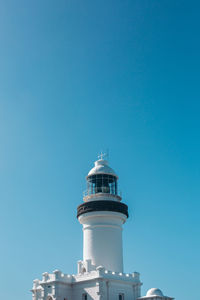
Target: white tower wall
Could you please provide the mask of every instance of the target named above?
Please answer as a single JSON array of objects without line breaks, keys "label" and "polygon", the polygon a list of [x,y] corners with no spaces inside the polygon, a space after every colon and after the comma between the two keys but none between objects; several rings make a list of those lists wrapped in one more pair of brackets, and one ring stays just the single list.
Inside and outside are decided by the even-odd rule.
[{"label": "white tower wall", "polygon": [[98,211],[84,214],[79,217],[79,221],[83,226],[83,261],[91,260],[91,264],[96,267],[101,266],[108,270],[118,272],[123,272],[123,262],[122,239],[122,225],[126,220],[126,215],[116,212]]}]

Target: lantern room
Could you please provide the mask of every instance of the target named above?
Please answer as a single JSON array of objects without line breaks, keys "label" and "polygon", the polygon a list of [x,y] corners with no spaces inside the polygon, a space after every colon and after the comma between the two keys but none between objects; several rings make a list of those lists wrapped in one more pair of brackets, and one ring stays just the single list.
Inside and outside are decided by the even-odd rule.
[{"label": "lantern room", "polygon": [[117,195],[118,192],[117,187],[117,179],[115,176],[106,174],[98,174],[94,175],[88,176],[87,181],[87,187],[88,195],[100,193],[104,193],[108,194]]},{"label": "lantern room", "polygon": [[101,193],[114,195],[118,195],[118,189],[117,182],[118,178],[116,174],[113,169],[108,166],[108,162],[104,159],[100,159],[95,162],[95,166],[91,169],[86,178],[87,180],[87,195],[91,195]]}]

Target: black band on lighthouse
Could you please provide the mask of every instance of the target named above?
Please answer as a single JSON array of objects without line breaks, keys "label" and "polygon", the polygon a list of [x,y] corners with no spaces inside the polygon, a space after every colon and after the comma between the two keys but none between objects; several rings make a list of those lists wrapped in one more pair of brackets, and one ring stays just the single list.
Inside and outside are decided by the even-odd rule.
[{"label": "black band on lighthouse", "polygon": [[110,211],[122,213],[128,217],[128,206],[125,204],[120,202],[104,200],[99,200],[97,201],[90,201],[82,204],[77,207],[77,218],[81,215],[85,213],[96,211]]}]

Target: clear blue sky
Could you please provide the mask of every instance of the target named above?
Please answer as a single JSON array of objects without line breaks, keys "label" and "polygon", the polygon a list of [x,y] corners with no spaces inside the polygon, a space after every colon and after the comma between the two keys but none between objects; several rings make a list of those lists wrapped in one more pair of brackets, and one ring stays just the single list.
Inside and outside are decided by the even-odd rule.
[{"label": "clear blue sky", "polygon": [[0,5],[0,155],[0,230],[1,234],[0,263],[1,298],[6,300],[15,299],[26,300],[31,298],[32,281],[46,271],[51,272],[57,268],[66,273],[76,273],[76,261],[82,258],[82,229],[76,218],[76,208],[82,201],[82,192],[85,188],[85,177],[100,150],[110,149],[110,165],[118,172],[124,202],[129,205],[130,217],[124,228],[124,263],[126,272],[139,271],[143,282],[142,294],[152,287],[159,287],[166,294],[180,300],[196,299],[199,292],[200,211],[200,129],[200,93],[199,84],[200,76],[199,1],[153,0],[119,0],[111,1],[67,0],[51,1],[1,0]]}]

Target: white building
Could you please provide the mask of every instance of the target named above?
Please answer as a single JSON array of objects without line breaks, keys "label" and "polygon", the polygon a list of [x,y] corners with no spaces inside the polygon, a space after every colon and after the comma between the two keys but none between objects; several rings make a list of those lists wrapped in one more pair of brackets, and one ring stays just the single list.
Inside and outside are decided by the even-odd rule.
[{"label": "white building", "polygon": [[122,227],[128,217],[128,209],[127,205],[121,202],[122,198],[119,194],[117,185],[118,177],[114,171],[108,166],[108,162],[101,157],[100,159],[95,162],[95,166],[89,171],[87,178],[87,192],[83,199],[84,203],[78,206],[77,211],[77,216],[78,220],[83,227],[83,260],[78,261],[78,269],[76,275],[65,274],[56,269],[52,274],[47,273],[43,273],[42,280],[34,279],[32,291],[33,300],[131,300],[172,300],[173,298],[163,296],[162,292],[158,289],[150,289],[145,297],[141,297],[141,284],[139,273],[136,272],[129,274],[124,273],[123,266]]}]

